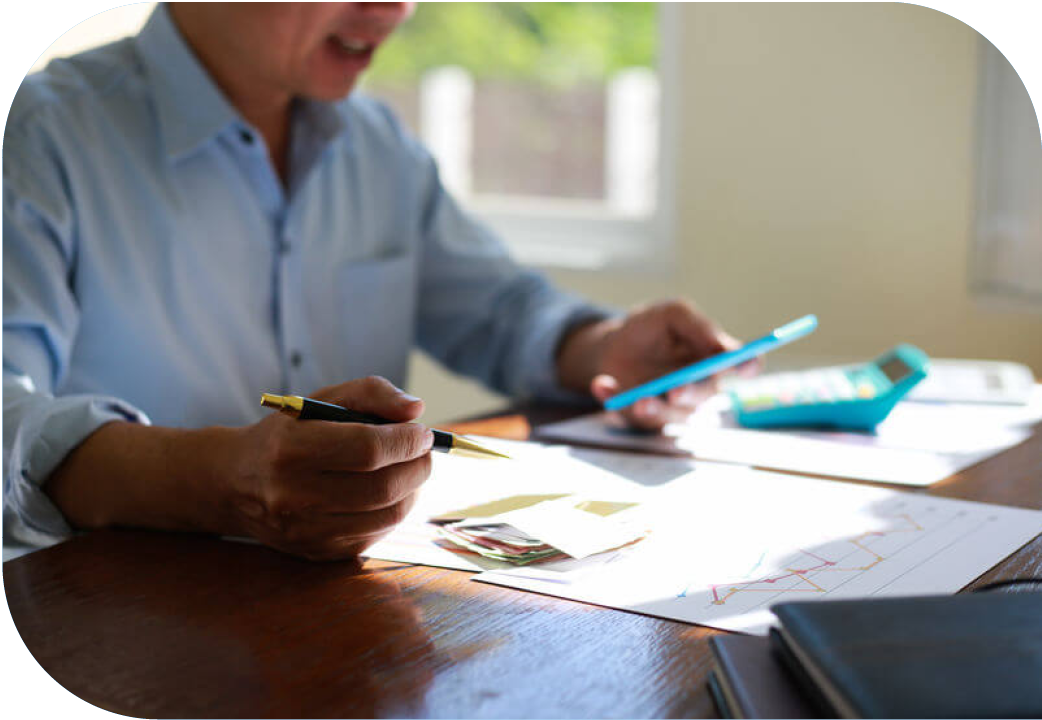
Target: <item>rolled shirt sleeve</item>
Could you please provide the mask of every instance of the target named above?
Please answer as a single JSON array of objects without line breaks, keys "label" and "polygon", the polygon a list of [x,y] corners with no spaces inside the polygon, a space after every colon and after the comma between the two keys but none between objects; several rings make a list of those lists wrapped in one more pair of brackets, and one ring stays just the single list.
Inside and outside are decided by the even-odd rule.
[{"label": "rolled shirt sleeve", "polygon": [[5,367],[3,384],[4,402],[4,481],[5,535],[29,545],[38,546],[51,544],[67,537],[72,531],[62,515],[42,490],[43,483],[71,451],[104,424],[115,421],[132,421],[148,424],[148,417],[121,400],[109,397],[78,395],[56,397],[37,391],[28,375],[9,372]]},{"label": "rolled shirt sleeve", "polygon": [[62,190],[59,168],[29,157],[46,158],[47,152],[30,136],[9,130],[5,143],[3,190],[3,468],[4,536],[34,546],[50,544],[68,536],[72,529],[41,488],[46,480],[67,454],[101,426],[112,421],[149,422],[145,413],[114,397],[85,395],[53,396],[54,389],[65,373],[77,326],[78,308],[68,283],[74,258],[72,208]]}]

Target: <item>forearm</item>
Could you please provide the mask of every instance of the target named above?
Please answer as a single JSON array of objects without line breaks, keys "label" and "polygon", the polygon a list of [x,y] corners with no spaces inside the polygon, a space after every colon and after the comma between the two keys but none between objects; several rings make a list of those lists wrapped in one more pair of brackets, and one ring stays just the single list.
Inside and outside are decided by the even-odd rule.
[{"label": "forearm", "polygon": [[111,422],[101,427],[70,453],[45,482],[44,490],[73,527],[84,529],[111,527],[133,527],[235,534],[237,530],[235,516],[230,509],[229,481],[236,471],[235,460],[240,431],[232,428],[213,428],[186,430],[147,426],[126,422]]}]

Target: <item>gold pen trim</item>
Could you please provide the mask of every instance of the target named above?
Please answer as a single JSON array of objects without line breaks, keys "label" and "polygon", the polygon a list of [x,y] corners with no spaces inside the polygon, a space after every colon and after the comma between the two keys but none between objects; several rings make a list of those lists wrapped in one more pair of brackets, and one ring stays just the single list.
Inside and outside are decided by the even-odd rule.
[{"label": "gold pen trim", "polygon": [[265,407],[281,410],[287,409],[301,412],[303,408],[303,397],[288,395],[284,396],[267,393],[263,393],[261,397],[261,405]]}]

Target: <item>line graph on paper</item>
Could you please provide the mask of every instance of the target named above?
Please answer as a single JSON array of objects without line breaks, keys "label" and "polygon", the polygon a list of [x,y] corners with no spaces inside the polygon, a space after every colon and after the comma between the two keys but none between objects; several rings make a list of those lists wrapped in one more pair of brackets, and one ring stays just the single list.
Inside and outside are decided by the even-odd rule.
[{"label": "line graph on paper", "polygon": [[[800,548],[793,556],[793,561],[779,572],[747,581],[710,585],[713,605],[724,605],[733,596],[739,593],[827,593],[830,577],[838,574],[866,572],[887,559],[882,553],[892,549],[882,547],[887,539],[899,534],[912,535],[923,532],[925,528],[907,514],[902,514],[895,518],[895,526],[884,530],[867,531],[833,544],[837,552],[832,558],[826,557],[827,548],[818,548],[814,551]],[[766,550],[756,564],[760,565],[766,554]]]},{"label": "line graph on paper", "polygon": [[908,508],[902,502],[890,507],[880,523],[868,529],[811,546],[791,547],[774,554],[768,547],[742,572],[710,582],[703,577],[679,590],[674,597],[681,602],[699,602],[708,610],[749,612],[781,601],[823,599],[831,595],[837,596],[876,594],[908,572],[910,568],[929,563],[934,548],[948,548],[980,531],[993,518],[959,510],[946,512],[930,505]]},{"label": "line graph on paper", "polygon": [[643,541],[616,551],[531,569],[523,568],[482,574],[480,580],[648,615],[746,633],[765,634],[776,620],[770,608],[782,602],[811,601],[955,593],[1042,531],[1042,512],[764,472],[712,466],[670,488],[658,503],[648,502],[651,532]]}]

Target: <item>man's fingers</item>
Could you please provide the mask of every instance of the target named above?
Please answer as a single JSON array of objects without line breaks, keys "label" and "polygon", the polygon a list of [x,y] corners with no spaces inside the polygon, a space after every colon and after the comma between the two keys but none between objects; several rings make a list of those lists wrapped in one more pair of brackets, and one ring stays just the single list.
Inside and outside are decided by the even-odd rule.
[{"label": "man's fingers", "polygon": [[724,351],[730,351],[738,349],[742,347],[743,343],[726,332],[722,330],[717,330],[717,337]]},{"label": "man's fingers", "polygon": [[752,377],[760,373],[765,365],[762,357],[756,357],[737,366],[735,370],[737,375],[741,377]]},{"label": "man's fingers", "polygon": [[660,430],[667,424],[684,422],[696,409],[698,405],[716,393],[716,383],[711,380],[677,387],[669,391],[664,399],[660,397],[650,397],[641,399],[622,412],[623,416],[630,425],[639,429],[655,431]]},{"label": "man's fingers", "polygon": [[422,400],[405,392],[386,379],[378,376],[370,376],[322,389],[315,394],[315,399],[340,405],[359,412],[374,414],[396,422],[408,422],[421,416],[425,405]]},{"label": "man's fingers", "polygon": [[642,430],[655,431],[661,430],[670,420],[670,414],[667,404],[658,397],[648,397],[638,401],[621,413],[629,425]]},{"label": "man's fingers", "polygon": [[273,464],[290,474],[297,472],[302,468],[323,472],[369,472],[415,459],[429,452],[433,444],[433,434],[428,427],[415,423],[399,423],[384,425],[370,425],[351,423],[340,423],[313,420],[294,422],[277,447],[272,448]]},{"label": "man's fingers", "polygon": [[720,390],[716,376],[691,384],[687,384],[671,389],[666,396],[667,403],[671,406],[692,410],[697,406],[717,393]]},{"label": "man's fingers", "polygon": [[320,472],[300,474],[289,481],[267,489],[263,502],[269,515],[312,518],[328,514],[363,512],[391,506],[417,491],[429,477],[431,466],[430,454],[426,454],[414,460],[367,473],[336,473]]},{"label": "man's fingers", "polygon": [[704,357],[728,350],[728,341],[733,339],[721,330],[707,317],[687,302],[676,301],[668,304],[665,310],[671,332],[689,346],[697,355]]},{"label": "man's fingers", "polygon": [[356,545],[368,546],[402,522],[415,504],[418,493],[412,493],[393,505],[385,508],[361,513],[323,514],[281,527],[268,529],[267,537],[261,539],[275,547],[307,557],[320,558],[324,553],[332,557],[342,557],[360,552]]},{"label": "man's fingers", "polygon": [[591,383],[591,393],[596,400],[603,403],[609,398],[619,392],[620,388],[618,380],[611,375],[601,374],[594,377]]}]

